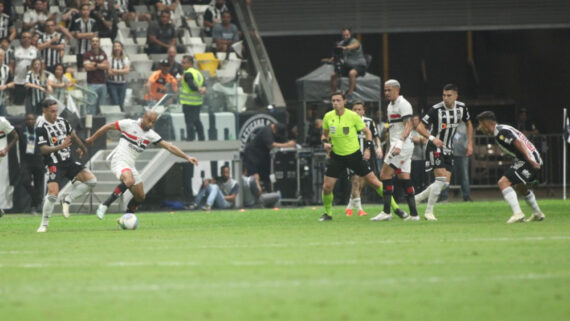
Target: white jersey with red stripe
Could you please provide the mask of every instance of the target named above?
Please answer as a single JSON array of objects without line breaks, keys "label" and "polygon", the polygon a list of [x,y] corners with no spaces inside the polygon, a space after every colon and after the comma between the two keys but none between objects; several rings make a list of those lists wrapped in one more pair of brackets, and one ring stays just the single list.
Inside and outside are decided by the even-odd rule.
[{"label": "white jersey with red stripe", "polygon": [[134,167],[135,162],[142,152],[144,152],[147,147],[150,143],[157,144],[162,140],[161,136],[151,129],[145,132],[141,126],[141,119],[136,120],[130,119],[125,119],[115,122],[116,128],[122,133],[118,144],[109,157],[113,160],[120,160]]},{"label": "white jersey with red stripe", "polygon": [[[401,140],[402,134],[404,130],[405,126],[404,120],[407,118],[411,118],[413,114],[413,110],[411,105],[404,97],[400,95],[395,101],[389,103],[387,109],[387,113],[389,125],[389,132],[391,145],[394,145],[397,140]],[[413,147],[413,143],[411,139],[411,135],[408,135],[407,139],[403,143],[404,147]]]}]

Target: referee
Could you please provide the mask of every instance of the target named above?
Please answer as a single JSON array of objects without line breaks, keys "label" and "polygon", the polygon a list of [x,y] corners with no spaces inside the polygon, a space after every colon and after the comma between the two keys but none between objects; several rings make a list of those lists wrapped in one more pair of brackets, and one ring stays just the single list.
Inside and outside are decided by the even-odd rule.
[{"label": "referee", "polygon": [[[330,152],[330,156],[327,161],[324,179],[322,197],[325,213],[320,217],[319,221],[328,221],[332,219],[333,188],[340,174],[348,168],[352,170],[360,177],[364,177],[367,182],[373,186],[378,194],[382,197],[383,192],[381,183],[372,171],[367,161],[370,157],[370,148],[373,144],[371,131],[365,124],[362,119],[357,113],[345,108],[346,99],[343,92],[335,92],[331,94],[331,100],[334,110],[327,112],[323,119],[323,133],[321,137],[324,149]],[[365,148],[363,154],[360,150],[360,146],[357,133],[361,131],[365,134]]]}]

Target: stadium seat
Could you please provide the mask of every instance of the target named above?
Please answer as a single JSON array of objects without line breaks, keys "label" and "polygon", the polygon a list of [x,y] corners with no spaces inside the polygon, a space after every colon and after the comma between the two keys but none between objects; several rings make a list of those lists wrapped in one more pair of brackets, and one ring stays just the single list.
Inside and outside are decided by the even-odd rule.
[{"label": "stadium seat", "polygon": [[65,66],[70,66],[75,67],[77,62],[77,59],[76,55],[64,55],[64,56],[62,60],[62,64]]},{"label": "stadium seat", "polygon": [[200,53],[194,54],[195,62],[197,63],[197,67],[201,70],[203,70],[208,71],[211,77],[215,77],[216,75],[216,71],[218,67],[219,63],[218,59],[215,57],[213,53],[209,52],[205,53]]},{"label": "stadium seat", "polygon": [[7,105],[6,107],[6,111],[9,116],[12,116],[25,115],[26,112],[25,107],[24,105]]}]

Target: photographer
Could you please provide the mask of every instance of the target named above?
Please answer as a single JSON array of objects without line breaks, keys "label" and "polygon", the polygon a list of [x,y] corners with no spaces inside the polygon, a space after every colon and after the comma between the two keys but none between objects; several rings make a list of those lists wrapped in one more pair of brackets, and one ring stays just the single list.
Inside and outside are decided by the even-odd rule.
[{"label": "photographer", "polygon": [[357,39],[352,37],[352,31],[348,28],[344,28],[342,31],[342,40],[338,42],[336,48],[333,49],[333,57],[322,59],[325,62],[334,64],[334,70],[331,75],[331,92],[336,92],[339,78],[339,75],[345,77],[349,77],[349,87],[346,93],[346,99],[351,100],[355,89],[357,76],[364,76],[366,71],[366,60],[364,56],[361,44]]}]

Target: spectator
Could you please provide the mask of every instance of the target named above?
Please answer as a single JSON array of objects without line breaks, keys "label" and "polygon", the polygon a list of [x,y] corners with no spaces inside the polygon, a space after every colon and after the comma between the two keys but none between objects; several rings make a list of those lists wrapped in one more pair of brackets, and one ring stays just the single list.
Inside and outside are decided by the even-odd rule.
[{"label": "spectator", "polygon": [[44,169],[43,158],[40,153],[37,144],[37,138],[35,125],[36,121],[36,117],[32,112],[25,115],[25,123],[16,128],[19,137],[20,169],[20,175],[22,184],[31,198],[31,211],[33,215],[41,211],[44,192]]},{"label": "spectator", "polygon": [[228,52],[228,51],[233,43],[239,41],[239,34],[237,26],[230,21],[232,21],[232,17],[230,12],[224,12],[222,15],[222,23],[214,25],[212,32],[212,36],[213,40],[216,45],[216,50],[219,52]]},{"label": "spectator", "polygon": [[116,39],[113,44],[113,49],[108,74],[107,87],[111,101],[111,104],[115,105],[119,105],[122,111],[124,110],[124,102],[126,94],[127,84],[127,76],[130,71],[130,62],[127,56],[124,55],[123,44]]},{"label": "spectator", "polygon": [[144,21],[151,21],[152,16],[148,13],[136,13],[134,6],[131,1],[127,0],[119,0],[115,2],[115,7],[120,17],[126,22],[135,20]]},{"label": "spectator", "polygon": [[16,29],[14,26],[14,22],[10,15],[4,12],[4,9],[5,5],[3,0],[1,1],[0,2],[0,38],[8,38],[10,42],[14,40],[16,38],[17,32],[16,34]]},{"label": "spectator", "polygon": [[160,18],[158,22],[151,22],[147,33],[148,53],[152,54],[155,53],[166,53],[169,47],[176,46],[177,42],[176,35],[176,30],[174,25],[171,21],[171,14],[168,10],[160,11]]},{"label": "spectator", "polygon": [[[14,88],[14,84],[12,80],[12,75],[8,66],[4,63],[2,63],[0,69],[0,116],[6,116],[6,106],[8,102],[8,98],[9,98],[7,89]],[[0,62],[4,61],[4,54],[5,56],[4,50],[0,49]]]},{"label": "spectator", "polygon": [[71,81],[66,77],[64,75],[64,68],[62,64],[57,64],[54,69],[54,73],[49,75],[48,81],[48,85],[52,88],[53,92],[52,94],[54,98],[64,105],[67,104],[67,97],[68,89],[71,85]]},{"label": "spectator", "polygon": [[[195,198],[195,204],[190,208],[201,208],[206,211],[210,211],[213,207],[222,209],[226,209],[235,207],[235,202],[239,189],[239,183],[230,177],[230,169],[228,165],[224,165],[221,169],[222,176],[220,177],[218,181],[211,179],[204,180],[200,190]],[[205,199],[205,205],[201,205]]]},{"label": "spectator", "polygon": [[26,112],[38,115],[42,114],[41,103],[45,98],[47,94],[53,92],[52,88],[48,85],[48,80],[50,73],[44,70],[42,62],[40,58],[37,58],[32,61],[32,66],[31,70],[27,72],[25,87],[28,88],[26,99]]},{"label": "spectator", "polygon": [[453,146],[454,174],[456,181],[460,183],[463,199],[462,200],[471,202],[470,191],[469,168],[470,157],[467,154],[468,139],[467,128],[464,122],[461,122],[457,128],[456,132],[453,138],[454,142]]},{"label": "spectator", "polygon": [[76,39],[78,39],[77,58],[77,69],[83,69],[83,62],[84,54],[90,50],[91,46],[91,42],[93,38],[98,36],[98,27],[96,23],[96,20],[90,17],[91,9],[89,3],[81,4],[80,10],[81,16],[73,21],[71,28],[71,32]]},{"label": "spectator", "polygon": [[207,9],[204,14],[203,21],[204,32],[206,36],[211,37],[212,35],[212,28],[217,24],[222,23],[222,13],[229,12],[229,8],[226,5],[226,0],[215,0],[215,2],[210,4],[210,5]]},{"label": "spectator", "polygon": [[47,4],[42,0],[35,0],[33,8],[28,8],[23,16],[23,30],[32,30],[30,29],[39,30],[43,30],[43,23],[48,19],[47,8]]},{"label": "spectator", "polygon": [[14,50],[11,46],[11,42],[9,38],[4,37],[0,39],[0,48],[3,49],[5,54],[4,57],[3,63],[9,66],[10,70],[10,71],[14,76],[15,64]]},{"label": "spectator", "polygon": [[540,134],[538,130],[534,124],[527,116],[527,109],[525,108],[521,108],[518,115],[517,121],[516,128],[523,133],[527,137]]},{"label": "spectator", "polygon": [[156,0],[154,3],[158,12],[165,11],[172,13],[176,10],[179,4],[178,0]]},{"label": "spectator", "polygon": [[108,3],[106,0],[95,0],[95,4],[91,12],[90,16],[97,21],[99,28],[98,27],[99,32],[98,36],[101,38],[106,37],[114,38],[116,34],[116,26],[117,22],[114,19]]},{"label": "spectator", "polygon": [[68,88],[68,90],[73,90],[76,88],[74,87],[77,82],[77,81],[74,75],[74,71],[73,67],[69,66],[65,68],[65,72],[64,77],[68,79],[70,84]]},{"label": "spectator", "polygon": [[420,122],[420,116],[416,114],[412,117],[413,129],[410,135],[414,144],[414,148],[412,153],[411,170],[411,175],[412,183],[416,192],[420,192],[424,189],[427,182],[425,171],[425,150],[427,142],[427,138],[424,137],[418,133],[415,129]]},{"label": "spectator", "polygon": [[335,92],[337,89],[339,78],[341,76],[349,78],[349,87],[346,93],[347,100],[350,101],[356,86],[356,80],[357,76],[364,76],[366,71],[366,60],[363,51],[362,46],[358,40],[352,36],[352,31],[348,28],[342,29],[342,40],[337,43],[337,46],[333,52],[333,57],[323,60],[323,61],[334,64],[335,68],[331,75],[331,91]]},{"label": "spectator", "polygon": [[15,63],[14,83],[15,85],[13,103],[19,105],[23,104],[26,96],[26,89],[25,87],[28,68],[31,65],[32,61],[40,56],[37,48],[31,45],[31,33],[27,32],[23,32],[21,35],[20,47],[16,48],[14,53]]},{"label": "spectator", "polygon": [[52,73],[54,72],[55,66],[62,63],[62,59],[64,55],[65,41],[63,35],[55,30],[55,21],[52,19],[48,19],[44,25],[46,32],[40,36],[37,47],[41,52],[45,66],[46,70]]},{"label": "spectator", "polygon": [[166,93],[178,91],[178,85],[176,80],[168,71],[169,69],[168,60],[164,59],[160,62],[160,70],[153,72],[146,83],[147,94],[145,96],[145,100],[148,105],[158,102]]},{"label": "spectator", "polygon": [[181,85],[180,94],[180,103],[182,104],[184,113],[187,132],[187,140],[191,141],[195,140],[196,132],[197,132],[199,141],[205,140],[203,125],[200,120],[200,112],[203,102],[203,96],[207,91],[207,90],[204,84],[204,78],[201,72],[193,67],[193,59],[190,55],[185,55],[182,60],[182,65],[185,70]]},{"label": "spectator", "polygon": [[[173,76],[178,80],[180,80],[180,78],[183,74],[184,73],[184,69],[181,64],[176,61],[177,51],[176,47],[173,46],[168,48],[167,55],[167,59],[169,63],[169,73]],[[157,70],[160,69],[160,62],[156,62],[153,66],[153,70]]]},{"label": "spectator", "polygon": [[91,39],[91,50],[86,52],[83,57],[85,70],[87,71],[87,80],[88,88],[97,94],[97,101],[93,104],[89,106],[89,114],[94,115],[98,113],[100,105],[104,104],[107,96],[106,76],[106,72],[109,68],[109,62],[105,53],[100,47],[100,40],[97,36]]},{"label": "spectator", "polygon": [[262,179],[268,186],[267,181],[269,180],[270,164],[270,155],[269,153],[272,148],[276,148],[295,147],[297,143],[293,140],[287,140],[287,127],[283,124],[278,123],[273,125],[273,123],[258,130],[254,138],[249,142],[247,144],[244,150],[244,166],[249,174],[254,177],[255,183],[260,196],[262,191],[261,184]]},{"label": "spectator", "polygon": [[313,124],[310,125],[308,129],[307,139],[307,143],[310,147],[314,147],[318,148],[322,147],[321,137],[322,133],[322,119],[318,118],[314,120]]}]

